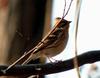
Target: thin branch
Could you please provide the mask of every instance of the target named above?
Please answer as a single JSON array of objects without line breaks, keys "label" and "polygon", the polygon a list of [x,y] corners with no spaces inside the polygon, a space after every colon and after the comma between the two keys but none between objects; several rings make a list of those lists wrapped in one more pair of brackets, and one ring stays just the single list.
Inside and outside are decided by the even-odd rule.
[{"label": "thin branch", "polygon": [[74,61],[74,67],[75,67],[77,72],[78,78],[81,78],[80,73],[79,67],[78,67],[77,54],[78,54],[77,51],[77,39],[78,29],[79,25],[77,24],[79,24],[80,12],[81,5],[82,1],[81,0],[77,0],[76,5],[75,18],[75,25],[74,23],[75,29],[75,57],[73,63]]},{"label": "thin branch", "polygon": [[[22,65],[16,65],[16,66],[11,68],[11,69],[4,73],[4,72],[1,71],[5,69],[9,66],[0,66],[0,76],[18,76],[31,75],[35,75],[40,74],[45,75],[55,73],[66,71],[74,68],[73,59],[75,58],[70,59],[65,61],[60,61],[56,63],[52,63],[42,64],[35,64],[20,66]],[[79,66],[81,66],[88,63],[93,63],[99,61],[100,61],[100,50],[95,50],[97,51],[89,51],[80,55],[78,55],[78,62]]]}]

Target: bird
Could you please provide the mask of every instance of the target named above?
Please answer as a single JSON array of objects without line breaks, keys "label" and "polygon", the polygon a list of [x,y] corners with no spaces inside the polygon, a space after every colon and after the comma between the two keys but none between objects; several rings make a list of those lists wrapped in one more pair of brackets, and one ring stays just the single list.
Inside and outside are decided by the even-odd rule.
[{"label": "bird", "polygon": [[55,19],[55,24],[53,29],[39,42],[36,46],[27,52],[26,52],[16,61],[9,66],[7,67],[5,71],[9,70],[11,68],[17,64],[21,61],[22,61],[22,65],[27,64],[29,61],[34,60],[40,57],[46,56],[50,58],[59,54],[64,50],[67,44],[69,37],[69,30],[70,22],[72,21],[68,21],[62,18],[58,17]]},{"label": "bird", "polygon": [[56,17],[55,23],[59,22],[60,20],[62,21],[59,23],[57,28],[50,34],[48,36],[46,39],[41,41],[42,44],[36,47],[39,49],[37,50],[29,56],[29,58],[23,62],[23,64],[27,64],[32,58],[33,60],[37,58],[42,57],[44,56],[45,58],[45,56],[49,58],[57,55],[62,52],[65,48],[67,44],[69,36],[68,32],[69,30],[69,25],[70,21],[66,21],[65,19],[61,20],[62,19],[59,17],[57,19]]}]

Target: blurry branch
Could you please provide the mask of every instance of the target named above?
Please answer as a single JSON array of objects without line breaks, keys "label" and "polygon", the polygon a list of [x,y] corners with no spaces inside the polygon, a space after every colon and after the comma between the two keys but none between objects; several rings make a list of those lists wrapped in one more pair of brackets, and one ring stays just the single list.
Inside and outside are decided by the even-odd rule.
[{"label": "blurry branch", "polygon": [[77,72],[78,78],[81,78],[80,74],[80,70],[78,66],[77,53],[78,55],[77,50],[77,37],[79,24],[80,12],[80,11],[82,0],[77,0],[76,4],[75,17],[74,22],[75,20],[75,25],[74,23],[75,29],[74,27],[75,31],[75,57],[73,63],[74,61],[74,67],[75,67]]},{"label": "blurry branch", "polygon": [[[1,71],[4,70],[6,68],[8,67],[6,66],[0,66],[0,76],[20,76],[29,75],[33,75],[40,74],[41,75],[42,74],[43,75],[55,73],[61,72],[73,69],[74,68],[73,59],[75,58],[71,58],[71,59],[65,61],[61,61],[52,63],[42,64],[35,64],[20,66],[22,65],[17,65],[6,72],[5,73]],[[77,66],[81,66],[85,64],[92,63],[99,61],[100,61],[100,50],[96,50],[94,51],[89,51],[77,56],[78,58],[78,63],[79,65]]]}]

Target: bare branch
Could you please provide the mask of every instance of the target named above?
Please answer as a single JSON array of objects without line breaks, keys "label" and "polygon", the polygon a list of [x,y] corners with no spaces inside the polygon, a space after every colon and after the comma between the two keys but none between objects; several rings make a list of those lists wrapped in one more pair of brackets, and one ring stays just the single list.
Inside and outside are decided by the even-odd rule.
[{"label": "bare branch", "polygon": [[[20,66],[22,65],[17,65],[6,72],[4,73],[2,70],[6,69],[8,66],[0,66],[0,76],[18,76],[31,75],[35,75],[40,74],[41,75],[42,74],[43,75],[55,73],[66,71],[74,68],[73,59],[75,58],[70,59],[65,61],[60,61],[56,63],[52,63],[42,64],[35,64]],[[79,66],[81,66],[88,63],[93,63],[99,61],[100,61],[100,50],[95,50],[97,51],[89,51],[80,55],[78,55],[78,62]]]}]

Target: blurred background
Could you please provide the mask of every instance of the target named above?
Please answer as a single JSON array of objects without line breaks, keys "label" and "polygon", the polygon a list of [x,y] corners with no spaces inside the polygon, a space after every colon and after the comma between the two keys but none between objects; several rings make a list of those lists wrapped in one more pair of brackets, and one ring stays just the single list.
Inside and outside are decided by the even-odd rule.
[{"label": "blurred background", "polygon": [[[64,5],[64,0],[20,0],[0,0],[0,63],[1,65],[10,64],[14,62],[16,60],[26,51],[27,51],[36,45],[49,31],[53,26],[54,19],[57,17],[62,17],[63,13]],[[78,48],[78,54],[81,54],[87,51],[94,50],[100,50],[100,34],[99,36],[100,30],[100,22],[99,24],[100,13],[99,8],[100,4],[99,0],[82,0],[81,10],[80,15],[79,23],[78,36],[78,42],[77,40]],[[72,58],[74,55],[74,31],[73,33],[74,27],[74,21],[76,5],[76,0],[73,0],[73,2],[69,12],[65,19],[69,21],[72,21],[70,25],[69,34],[70,35],[68,45],[67,45],[65,50],[60,54],[54,57],[53,58],[57,60],[64,60]],[[80,67],[81,78],[100,78],[99,72],[100,74],[100,66],[99,62],[95,62],[97,63],[90,64],[86,64]],[[44,76],[40,76],[39,78],[62,78],[78,78],[77,75],[76,70],[74,69],[72,70],[71,70],[55,74],[52,74]],[[45,61],[47,62],[49,61],[44,59],[46,58],[40,58],[42,59],[38,59],[29,63],[45,63]],[[69,6],[70,0],[66,0],[67,4],[66,10],[68,9],[67,7]],[[26,77],[6,77],[9,78],[28,78]]]}]

